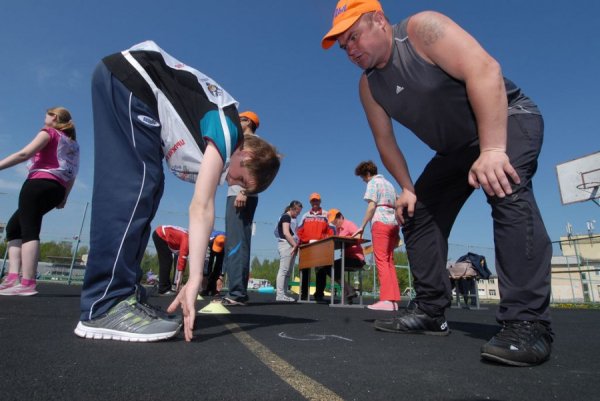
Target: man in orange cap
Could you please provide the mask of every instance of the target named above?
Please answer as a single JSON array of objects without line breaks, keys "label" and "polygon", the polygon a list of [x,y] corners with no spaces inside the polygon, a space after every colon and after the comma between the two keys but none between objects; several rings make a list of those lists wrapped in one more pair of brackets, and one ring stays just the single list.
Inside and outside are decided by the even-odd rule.
[{"label": "man in orange cap", "polygon": [[[340,236],[351,237],[358,229],[355,223],[349,220],[345,219],[344,215],[337,209],[330,209],[327,214],[329,224],[335,227],[336,235]],[[355,245],[345,247],[344,258],[345,256],[345,270],[348,271],[362,268],[365,264],[365,259],[363,250],[361,244],[353,244]],[[317,269],[314,298],[318,300],[323,299],[326,282],[326,276],[331,275],[331,266],[328,266]],[[348,303],[352,303],[352,301],[357,295],[353,288],[347,283],[344,284],[344,294]],[[334,266],[335,272],[336,282],[341,283],[341,258],[335,260]]]},{"label": "man in orange cap", "polygon": [[321,195],[315,192],[310,195],[309,200],[312,208],[302,216],[299,223],[297,233],[301,243],[307,243],[313,240],[319,240],[327,237],[333,235],[334,231],[332,226],[330,226],[327,217],[327,211],[321,208]]},{"label": "man in orange cap", "polygon": [[[245,134],[246,133],[254,135],[260,124],[259,118],[257,114],[251,111],[245,111],[239,114],[241,124]],[[248,127],[248,129],[245,128]]]},{"label": "man in orange cap", "polygon": [[[334,234],[334,228],[329,224],[327,216],[327,211],[321,208],[321,197],[319,193],[314,192],[309,197],[311,209],[302,216],[298,225],[297,233],[300,245],[312,241],[323,239]],[[302,287],[302,292],[300,295],[300,300],[308,300],[308,292],[310,273],[310,269],[306,269],[301,272]]]},{"label": "man in orange cap", "polygon": [[207,278],[201,295],[218,296],[222,287],[222,270],[224,255],[224,247],[226,240],[226,234],[222,231],[213,231],[210,236],[208,248],[209,256],[205,262],[204,271],[204,276]]},{"label": "man in orange cap", "polygon": [[[360,98],[384,164],[403,190],[396,203],[398,218],[402,224],[416,292],[416,307],[391,320],[375,321],[375,328],[389,332],[446,335],[450,332],[444,314],[451,302],[450,281],[445,269],[450,231],[459,212],[474,189],[482,187],[492,208],[497,267],[502,297],[496,318],[504,327],[481,350],[482,358],[514,366],[537,365],[549,359],[553,339],[549,309],[551,244],[534,197],[532,183],[543,138],[543,121],[538,107],[514,83],[503,77],[499,64],[479,44],[475,39],[448,17],[433,11],[420,12],[394,26],[389,23],[377,0],[340,0],[335,10],[332,27],[322,40],[322,47],[327,49],[337,41],[352,62],[364,70],[359,86]],[[398,121],[412,131],[436,153],[416,183],[412,181],[404,156],[395,139],[391,119]]]},{"label": "man in orange cap", "polygon": [[[230,185],[228,189],[226,211],[226,227],[227,237],[225,245],[225,256],[222,275],[227,275],[229,292],[222,300],[223,304],[227,306],[245,305],[248,300],[247,287],[249,279],[250,265],[250,255],[253,219],[258,203],[258,195],[247,193],[245,188],[239,185]],[[239,114],[241,127],[245,138],[249,136],[256,136],[255,132],[260,124],[259,116],[254,111],[245,111]]]}]

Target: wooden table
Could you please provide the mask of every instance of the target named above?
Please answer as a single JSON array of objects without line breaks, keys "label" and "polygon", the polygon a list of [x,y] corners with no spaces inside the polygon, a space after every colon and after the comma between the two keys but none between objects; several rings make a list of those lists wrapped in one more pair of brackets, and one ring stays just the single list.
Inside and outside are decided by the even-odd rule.
[{"label": "wooden table", "polygon": [[[356,238],[337,236],[331,236],[323,239],[299,246],[299,270],[308,269],[325,266],[331,266],[331,299],[330,306],[353,306],[345,304],[344,290],[345,282],[344,278],[345,268],[345,249],[346,245],[352,245],[370,242],[370,240]],[[334,267],[335,259],[335,250],[341,250],[341,291],[342,295],[340,304],[334,304],[335,271]],[[300,280],[300,297],[299,302],[309,302],[309,300],[302,300],[302,280]],[[360,300],[360,304],[355,306],[362,307],[362,290],[361,288]]]}]

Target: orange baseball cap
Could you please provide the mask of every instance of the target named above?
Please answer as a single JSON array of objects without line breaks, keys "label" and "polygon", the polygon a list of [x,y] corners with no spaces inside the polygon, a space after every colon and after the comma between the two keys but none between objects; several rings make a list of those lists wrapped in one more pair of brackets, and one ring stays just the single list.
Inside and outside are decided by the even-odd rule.
[{"label": "orange baseball cap", "polygon": [[242,117],[248,118],[250,120],[255,124],[256,128],[258,128],[260,124],[260,122],[259,118],[257,114],[251,111],[245,111],[239,114],[240,119]]},{"label": "orange baseball cap", "polygon": [[338,213],[340,213],[341,212],[337,209],[330,209],[327,215],[329,223],[333,223]]},{"label": "orange baseball cap", "polygon": [[319,200],[321,200],[321,198],[320,194],[315,192],[310,195],[309,200],[310,201],[314,199]]},{"label": "orange baseball cap", "polygon": [[333,18],[332,27],[328,33],[323,37],[321,45],[325,49],[329,49],[336,41],[338,36],[347,30],[365,13],[376,11],[383,11],[381,4],[376,0],[339,0],[335,9]]},{"label": "orange baseball cap", "polygon": [[212,249],[215,252],[219,253],[223,251],[224,246],[226,237],[222,234],[221,234],[216,237],[215,238],[213,242]]}]

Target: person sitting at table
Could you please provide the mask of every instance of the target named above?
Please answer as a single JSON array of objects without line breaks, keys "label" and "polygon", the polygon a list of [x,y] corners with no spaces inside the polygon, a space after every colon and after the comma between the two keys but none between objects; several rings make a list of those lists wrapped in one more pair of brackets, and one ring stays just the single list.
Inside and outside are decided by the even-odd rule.
[{"label": "person sitting at table", "polygon": [[[297,234],[300,245],[326,238],[334,234],[334,227],[329,224],[326,211],[321,208],[321,195],[315,192],[311,194],[309,198],[311,209],[303,215],[298,225]],[[308,300],[310,272],[307,268],[301,271],[301,289],[300,300]]]},{"label": "person sitting at table", "polygon": [[[355,223],[346,219],[338,209],[330,209],[327,215],[329,223],[335,227],[337,236],[351,237],[358,229]],[[344,261],[345,271],[360,269],[365,265],[365,258],[361,244],[357,243],[353,245],[345,247],[344,256]],[[331,275],[331,266],[317,268],[316,279],[316,287],[314,297],[318,302],[323,302],[324,292],[326,284],[326,276]],[[344,282],[344,295],[348,303],[352,303],[353,298],[357,297],[357,292],[346,282]],[[335,282],[341,283],[341,258],[337,258],[334,263]]]}]

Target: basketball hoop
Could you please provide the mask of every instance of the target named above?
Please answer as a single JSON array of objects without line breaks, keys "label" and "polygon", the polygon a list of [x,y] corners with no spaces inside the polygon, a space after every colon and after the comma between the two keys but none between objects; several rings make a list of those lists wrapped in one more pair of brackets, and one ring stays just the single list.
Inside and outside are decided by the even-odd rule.
[{"label": "basketball hoop", "polygon": [[592,189],[593,190],[597,189],[600,185],[600,182],[586,182],[576,186],[577,189],[584,190]]},{"label": "basketball hoop", "polygon": [[596,152],[570,161],[556,165],[556,170],[562,204],[565,205],[579,202],[592,201],[600,206],[600,152]]}]

